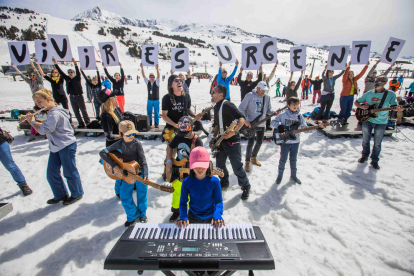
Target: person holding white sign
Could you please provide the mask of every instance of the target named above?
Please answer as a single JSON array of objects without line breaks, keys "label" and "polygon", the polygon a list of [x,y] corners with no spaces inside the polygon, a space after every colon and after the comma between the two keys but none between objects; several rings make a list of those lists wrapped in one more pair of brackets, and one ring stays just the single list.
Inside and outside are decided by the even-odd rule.
[{"label": "person holding white sign", "polygon": [[[363,94],[364,94],[369,91],[375,89],[375,82],[377,75],[376,67],[381,61],[379,58],[378,60],[374,66],[371,69],[367,75],[365,79],[365,86]],[[395,64],[395,62],[382,74],[386,76],[387,76]]]},{"label": "person holding white sign", "polygon": [[99,71],[97,66],[96,65],[96,70],[97,76],[94,76],[91,81],[90,78],[85,75],[83,70],[81,68],[81,72],[86,82],[87,86],[91,91],[91,99],[93,102],[95,109],[95,115],[97,120],[100,121],[100,110],[102,103],[99,99],[98,96],[102,88],[101,81]]},{"label": "person holding white sign", "polygon": [[29,84],[32,94],[33,94],[37,91],[42,89],[44,86],[43,80],[41,76],[37,70],[36,69],[32,61],[30,61],[30,63],[33,68],[33,72],[29,74],[29,77],[24,76],[22,72],[18,70],[18,68],[14,65],[12,63],[12,66],[25,82]]},{"label": "person holding white sign", "polygon": [[113,78],[110,74],[109,74],[103,62],[102,63],[106,75],[112,83],[113,85],[113,91],[117,93],[114,94],[117,96],[117,100],[120,108],[122,112],[125,112],[124,107],[125,103],[124,88],[125,77],[121,62],[119,62],[120,70],[121,74],[117,72],[118,73],[115,73]]},{"label": "person holding white sign", "polygon": [[322,72],[323,86],[324,84],[323,90],[321,94],[320,103],[321,105],[316,117],[315,122],[316,124],[321,119],[323,114],[323,122],[326,123],[328,122],[329,115],[335,96],[335,89],[334,91],[336,80],[340,77],[345,73],[345,69],[341,73],[334,76],[334,71],[332,70],[328,70],[326,71],[327,66],[326,64],[324,71]]},{"label": "person holding white sign", "polygon": [[286,91],[286,102],[289,98],[294,97],[298,97],[298,96],[297,92],[301,83],[304,72],[305,71],[301,71],[301,75],[297,82],[297,83],[294,81],[292,81],[292,76],[293,78],[294,71],[292,71],[291,74]]},{"label": "person holding white sign", "polygon": [[358,95],[358,86],[357,81],[364,75],[368,68],[369,60],[363,69],[358,75],[354,77],[354,72],[350,70],[351,62],[349,62],[347,67],[343,76],[343,87],[340,95],[340,112],[338,118],[340,120],[342,120],[342,124],[348,124],[347,120],[348,120],[351,115],[351,112],[354,100],[354,95]]},{"label": "person holding white sign", "polygon": [[[64,80],[59,74],[56,68],[52,69],[52,70],[48,76],[44,73],[39,63],[38,68],[39,72],[44,79],[50,82],[54,99],[57,104],[61,104],[63,108],[69,110],[68,101],[65,91],[63,86]],[[70,118],[70,122],[72,123],[72,118]],[[35,60],[36,64],[37,60]]]},{"label": "person holding white sign", "polygon": [[263,73],[262,67],[263,63],[262,63],[259,69],[259,75],[257,80],[253,82],[252,80],[253,76],[253,74],[251,71],[247,73],[246,79],[244,82],[242,79],[243,68],[242,66],[239,74],[237,78],[237,83],[239,83],[240,87],[241,97],[241,101],[243,101],[244,97],[255,89],[257,85],[263,79],[262,77]]},{"label": "person holding white sign", "polygon": [[221,85],[225,86],[227,90],[226,99],[230,101],[230,89],[229,84],[232,80],[235,75],[238,68],[239,62],[240,61],[236,60],[235,66],[233,71],[229,77],[226,69],[222,69],[222,63],[220,60],[219,65],[220,65],[218,73],[217,81],[217,85]]},{"label": "person holding white sign", "polygon": [[152,125],[152,119],[153,109],[154,111],[154,119],[155,129],[159,129],[159,105],[160,107],[159,97],[160,75],[159,70],[159,66],[158,62],[155,68],[157,72],[157,79],[153,73],[150,73],[149,78],[150,79],[146,78],[143,65],[141,62],[141,70],[142,76],[144,79],[144,81],[147,86],[148,95],[147,106],[147,115],[149,119],[151,127]]},{"label": "person holding white sign", "polygon": [[[81,78],[79,69],[74,57],[72,60],[75,65],[76,75],[74,69],[68,69],[69,76],[64,73],[59,66],[54,58],[51,59],[55,64],[55,66],[59,73],[66,81],[66,92],[70,95],[70,99],[71,105],[79,124],[77,128],[83,128],[90,123],[90,119],[87,112],[83,95],[83,91],[81,83]],[[82,112],[83,120],[79,113]]]}]

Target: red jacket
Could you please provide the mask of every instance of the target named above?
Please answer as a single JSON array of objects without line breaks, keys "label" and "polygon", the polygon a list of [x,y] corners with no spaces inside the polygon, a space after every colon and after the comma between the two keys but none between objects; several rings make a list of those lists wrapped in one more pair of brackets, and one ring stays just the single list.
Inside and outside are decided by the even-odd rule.
[{"label": "red jacket", "polygon": [[[350,67],[347,67],[345,73],[344,72],[342,83],[343,81],[343,87],[340,95],[343,96],[349,96],[352,87],[352,83],[350,79],[349,81],[349,75]],[[368,68],[368,65],[365,65],[365,66],[361,72],[353,78],[354,88],[354,95],[357,95],[358,93],[358,86],[357,82],[365,73]]]},{"label": "red jacket", "polygon": [[[303,79],[301,83],[301,87],[304,88],[305,84],[305,79]],[[310,78],[307,78],[307,83],[308,81],[307,86],[309,88],[311,83],[310,82]]]}]

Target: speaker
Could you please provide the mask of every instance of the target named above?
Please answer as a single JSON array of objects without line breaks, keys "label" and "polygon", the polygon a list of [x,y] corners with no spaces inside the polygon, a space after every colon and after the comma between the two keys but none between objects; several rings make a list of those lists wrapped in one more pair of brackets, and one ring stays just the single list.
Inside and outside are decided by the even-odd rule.
[{"label": "speaker", "polygon": [[148,132],[150,129],[150,121],[148,116],[147,115],[135,114],[134,113],[136,120],[136,129],[141,132]]}]

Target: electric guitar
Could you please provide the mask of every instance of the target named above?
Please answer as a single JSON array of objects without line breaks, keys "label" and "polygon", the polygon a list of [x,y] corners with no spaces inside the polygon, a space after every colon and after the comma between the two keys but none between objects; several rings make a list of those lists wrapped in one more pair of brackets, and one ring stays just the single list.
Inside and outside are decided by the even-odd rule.
[{"label": "electric guitar", "polygon": [[216,140],[211,149],[212,154],[214,158],[217,156],[218,152],[220,152],[220,145],[224,138],[223,136],[225,133],[229,133],[229,132],[234,130],[237,125],[238,120],[234,120],[229,126],[223,133],[223,134],[218,136]]},{"label": "electric guitar", "polygon": [[[281,145],[285,143],[289,140],[296,140],[296,138],[295,134],[312,130],[319,128],[321,128],[321,126],[327,126],[331,124],[329,123],[325,123],[320,125],[304,128],[298,129],[299,124],[293,124],[289,126],[279,125],[279,127],[274,129],[273,136],[274,140],[277,145]],[[283,128],[283,131],[281,132],[280,128]]]},{"label": "electric guitar", "polygon": [[135,184],[136,181],[140,181],[144,184],[165,192],[172,193],[174,192],[174,188],[169,185],[160,185],[155,183],[148,180],[145,180],[137,174],[141,173],[141,168],[138,162],[129,160],[120,152],[116,150],[108,153],[108,156],[122,169],[120,170],[115,169],[113,174],[113,170],[112,166],[103,160],[104,169],[106,173],[111,179],[118,180],[122,180],[129,184]]},{"label": "electric guitar", "polygon": [[174,137],[173,136],[174,133],[178,132],[178,129],[176,128],[172,128],[170,129],[164,129],[164,131],[163,138],[170,143]]},{"label": "electric guitar", "polygon": [[[187,166],[188,162],[188,158],[184,158],[179,161],[178,161],[173,158],[172,161],[173,167],[174,165],[173,170],[178,168],[178,172],[180,175],[180,181],[182,182],[184,178],[184,174],[190,174],[190,170]],[[217,175],[221,177],[224,177],[224,173],[221,169],[217,168],[214,168],[211,164],[210,168],[212,173],[212,175]],[[167,181],[170,182],[172,173],[171,171],[167,171],[166,173]]]},{"label": "electric guitar", "polygon": [[[259,118],[263,115],[260,115],[254,119],[251,123],[251,127],[250,128],[245,125],[241,128],[239,132],[243,134],[247,139],[253,138],[255,134],[258,126],[269,119],[274,116],[276,116],[275,112],[274,114],[269,115],[265,116],[262,120],[259,121]],[[278,109],[277,112],[280,112],[288,108],[288,106],[285,106],[285,107]]]},{"label": "electric guitar", "polygon": [[[367,110],[359,108],[356,109],[355,114],[356,117],[359,122],[365,122],[372,118],[376,118],[378,117],[376,113],[383,111],[387,111],[394,110],[398,107],[396,106],[385,108],[378,109],[379,104],[375,104],[373,105],[369,105]],[[402,108],[410,110],[414,109],[414,108],[412,104],[410,105],[406,105]],[[367,104],[363,104],[364,107]]]}]

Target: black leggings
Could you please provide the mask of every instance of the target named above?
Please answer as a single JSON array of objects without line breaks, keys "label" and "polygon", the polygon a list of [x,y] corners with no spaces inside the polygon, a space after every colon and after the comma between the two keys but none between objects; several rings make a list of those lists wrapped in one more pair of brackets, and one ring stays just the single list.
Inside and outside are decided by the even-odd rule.
[{"label": "black leggings", "polygon": [[[248,140],[248,143],[246,151],[246,156],[245,161],[250,161],[250,158],[253,157],[257,157],[257,155],[261,147],[264,137],[265,128],[263,127],[259,127],[261,128],[257,128],[257,132],[256,132],[255,136],[254,136]],[[255,137],[257,137],[257,140],[253,150],[253,153],[252,151],[253,145],[255,141]]]},{"label": "black leggings", "polygon": [[[328,119],[329,113],[333,103],[334,99],[330,99],[332,100],[322,101],[320,103],[321,105],[318,113],[316,117],[317,120],[320,120],[322,116],[323,111],[325,110],[325,115],[324,113],[323,119],[326,120]],[[325,109],[326,106],[326,111]]]}]

